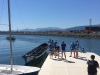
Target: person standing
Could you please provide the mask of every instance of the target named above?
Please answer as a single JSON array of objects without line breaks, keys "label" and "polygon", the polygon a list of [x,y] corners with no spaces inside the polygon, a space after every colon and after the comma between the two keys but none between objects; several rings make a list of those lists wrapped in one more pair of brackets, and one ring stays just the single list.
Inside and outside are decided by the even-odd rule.
[{"label": "person standing", "polygon": [[95,60],[93,59],[95,59],[95,55],[91,55],[90,58],[92,59],[87,61],[88,66],[87,70],[88,68],[88,75],[97,75],[97,68],[99,68],[99,65],[97,61]]},{"label": "person standing", "polygon": [[48,45],[50,45],[52,41],[51,38],[50,40],[49,38]]},{"label": "person standing", "polygon": [[57,54],[56,47],[58,44],[56,39],[54,42],[54,47],[55,47],[54,51],[55,59]]},{"label": "person standing", "polygon": [[58,61],[59,59],[59,58],[60,46],[56,45],[55,49],[58,54],[57,53],[58,57]]},{"label": "person standing", "polygon": [[49,46],[50,56],[50,60],[52,58],[53,60],[53,47],[51,42]]},{"label": "person standing", "polygon": [[52,50],[55,57],[56,59],[56,49],[55,51],[56,44],[53,39],[52,42]]},{"label": "person standing", "polygon": [[61,45],[62,53],[62,59],[64,54],[65,58],[66,61],[66,53],[65,52],[66,48],[66,44],[64,42],[64,40]]},{"label": "person standing", "polygon": [[70,46],[71,54],[70,52],[70,57],[72,57],[72,52],[74,52],[74,59],[75,57],[75,45],[73,41]]},{"label": "person standing", "polygon": [[78,39],[75,43],[75,47],[76,59],[78,59],[78,55],[79,45]]},{"label": "person standing", "polygon": [[54,40],[56,41],[54,42],[56,47],[58,44],[57,40]]}]

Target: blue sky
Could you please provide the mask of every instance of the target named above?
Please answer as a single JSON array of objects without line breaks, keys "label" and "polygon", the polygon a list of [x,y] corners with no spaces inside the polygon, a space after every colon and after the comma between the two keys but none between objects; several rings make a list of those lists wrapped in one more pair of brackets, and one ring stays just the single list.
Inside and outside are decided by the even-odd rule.
[{"label": "blue sky", "polygon": [[[78,26],[89,25],[89,19],[92,19],[92,24],[100,24],[100,0],[10,0],[11,10],[11,16],[12,30],[15,30],[19,29],[17,30],[28,28],[34,29],[39,28],[51,27],[68,28]],[[0,24],[7,24],[5,25],[0,25],[0,31],[3,30],[8,30],[8,21],[7,4],[7,0],[0,0]],[[3,7],[3,11],[2,9]],[[1,14],[2,12],[2,16]]]}]

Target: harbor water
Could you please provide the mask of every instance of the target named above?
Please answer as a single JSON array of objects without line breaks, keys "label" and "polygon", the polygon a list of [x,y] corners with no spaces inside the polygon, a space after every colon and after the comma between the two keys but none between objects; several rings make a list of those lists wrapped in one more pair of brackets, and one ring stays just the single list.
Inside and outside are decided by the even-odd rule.
[{"label": "harbor water", "polygon": [[[81,47],[82,46],[84,47],[86,52],[93,52],[99,55],[100,55],[100,40],[98,39],[92,39],[80,38],[64,37],[48,36],[44,36],[28,35],[15,35],[13,36],[17,39],[14,41],[12,41],[13,59],[14,61],[15,66],[16,65],[24,65],[25,63],[22,57],[22,55],[33,49],[39,45],[43,43],[47,43],[49,39],[56,40],[58,41],[58,45],[62,45],[61,44],[63,40],[67,45],[67,49],[65,50],[69,52],[70,50],[70,46],[71,42],[76,42],[74,41],[78,40]],[[7,41],[6,37],[9,35],[0,35],[0,64],[10,64],[10,43],[8,39]],[[47,50],[47,53],[49,53],[49,50]],[[41,61],[43,61],[42,59]]]}]

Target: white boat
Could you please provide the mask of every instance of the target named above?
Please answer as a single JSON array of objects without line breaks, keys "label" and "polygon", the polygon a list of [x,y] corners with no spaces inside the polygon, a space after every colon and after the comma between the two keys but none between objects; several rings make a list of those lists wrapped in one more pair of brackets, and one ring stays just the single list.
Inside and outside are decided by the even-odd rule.
[{"label": "white boat", "polygon": [[11,32],[11,26],[10,13],[10,0],[8,0],[8,19],[9,25],[9,29],[10,35],[9,33],[10,39],[10,56],[11,64],[10,65],[4,64],[0,64],[0,75],[37,75],[37,74],[40,69],[41,68],[36,67],[26,66],[18,65],[14,65],[13,63],[13,59],[12,46],[11,35],[12,37]]},{"label": "white boat", "polygon": [[40,68],[27,66],[16,65],[12,65],[13,67],[11,72],[11,65],[1,64],[0,65],[0,75],[37,75],[39,70],[40,70]]}]

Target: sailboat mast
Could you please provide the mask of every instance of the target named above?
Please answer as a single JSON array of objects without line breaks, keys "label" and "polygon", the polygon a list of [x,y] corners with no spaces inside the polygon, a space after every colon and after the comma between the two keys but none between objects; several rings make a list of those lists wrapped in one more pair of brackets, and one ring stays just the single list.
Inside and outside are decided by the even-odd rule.
[{"label": "sailboat mast", "polygon": [[8,0],[8,19],[9,25],[9,29],[10,41],[10,54],[11,66],[11,73],[13,70],[13,57],[12,50],[12,46],[11,35],[12,35],[11,32],[11,26],[10,13],[10,0]]}]

